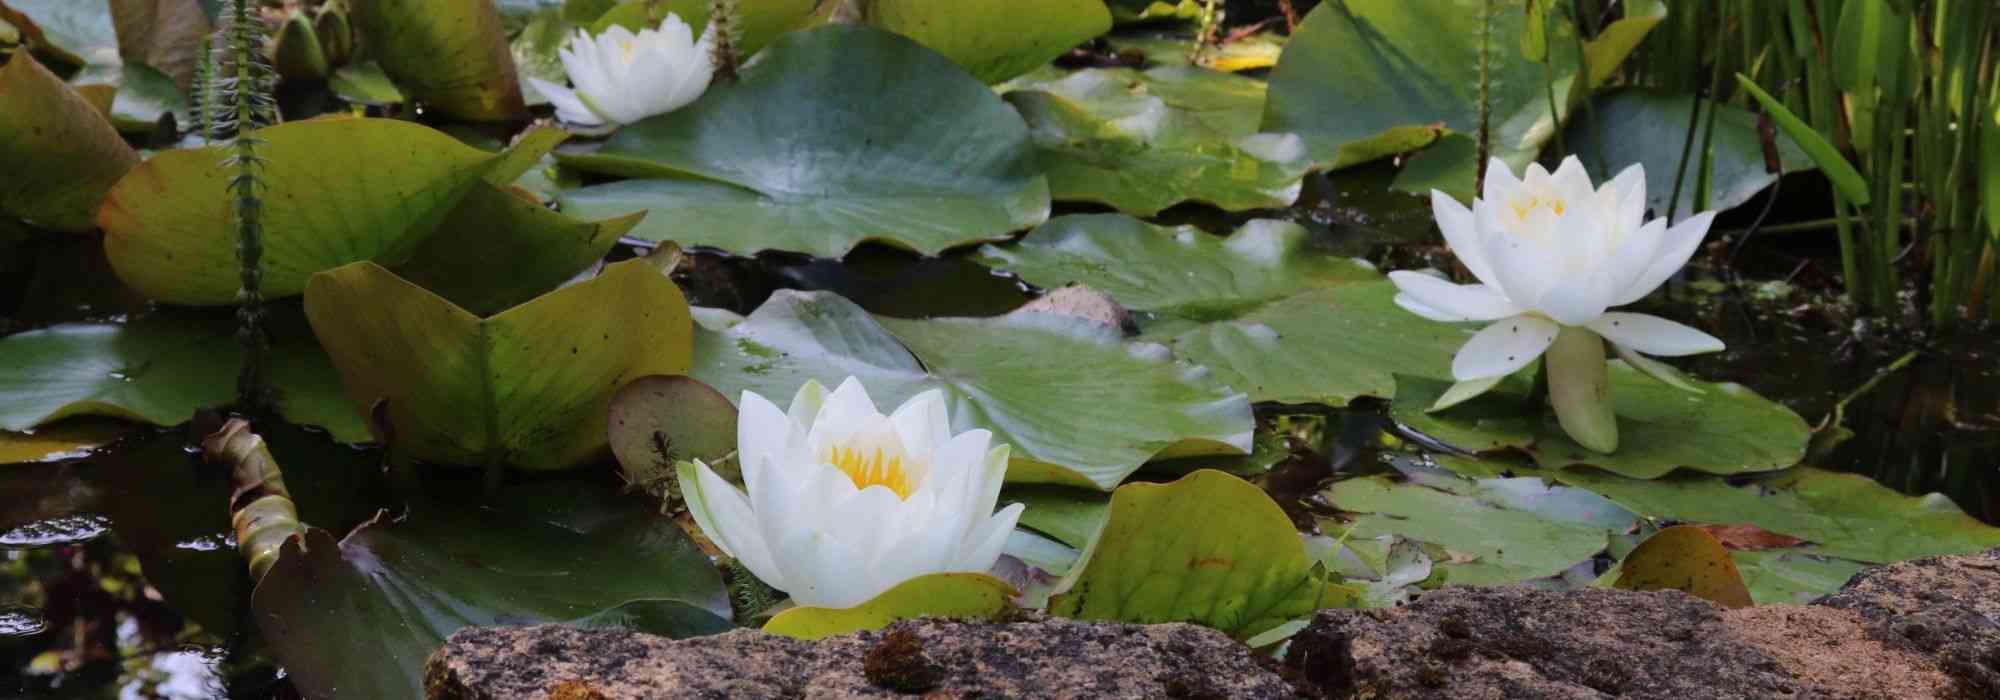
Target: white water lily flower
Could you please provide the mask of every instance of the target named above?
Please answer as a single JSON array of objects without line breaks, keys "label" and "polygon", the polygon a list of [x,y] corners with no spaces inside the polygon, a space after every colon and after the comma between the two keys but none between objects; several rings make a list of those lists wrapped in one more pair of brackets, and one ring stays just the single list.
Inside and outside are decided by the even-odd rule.
[{"label": "white water lily flower", "polygon": [[1400,292],[1394,300],[1409,311],[1437,321],[1493,321],[1456,352],[1451,372],[1460,383],[1439,400],[1438,409],[1469,399],[1545,355],[1551,400],[1566,431],[1584,446],[1606,453],[1616,449],[1616,423],[1610,412],[1602,341],[1609,340],[1619,356],[1644,373],[1691,390],[1669,367],[1645,356],[1681,356],[1724,349],[1719,339],[1679,323],[1649,315],[1610,310],[1645,297],[1686,264],[1705,236],[1716,212],[1700,212],[1670,227],[1664,218],[1645,221],[1646,189],[1644,167],[1634,164],[1600,188],[1594,187],[1581,162],[1571,155],[1552,173],[1533,163],[1519,180],[1500,159],[1489,162],[1483,193],[1469,209],[1441,191],[1432,191],[1433,212],[1449,246],[1480,284],[1458,285],[1422,273],[1403,271],[1389,273]]},{"label": "white water lily flower", "polygon": [[851,376],[830,394],[810,380],[796,394],[787,413],[752,391],[741,394],[737,453],[748,495],[699,462],[682,466],[677,474],[690,511],[703,533],[756,576],[803,606],[849,608],[867,601],[910,578],[940,572],[988,572],[999,557],[1024,507],[1018,503],[994,513],[1009,458],[1008,445],[990,446],[992,434],[983,428],[952,435],[943,393],[933,389],[911,398],[889,415],[880,414],[861,383]]},{"label": "white water lily flower", "polygon": [[529,82],[552,102],[561,121],[583,127],[598,127],[628,124],[650,116],[666,113],[691,103],[705,91],[713,78],[712,31],[705,31],[697,43],[688,24],[670,13],[657,29],[645,29],[636,34],[621,26],[613,26],[594,39],[581,29],[559,53],[574,90],[530,76]]}]

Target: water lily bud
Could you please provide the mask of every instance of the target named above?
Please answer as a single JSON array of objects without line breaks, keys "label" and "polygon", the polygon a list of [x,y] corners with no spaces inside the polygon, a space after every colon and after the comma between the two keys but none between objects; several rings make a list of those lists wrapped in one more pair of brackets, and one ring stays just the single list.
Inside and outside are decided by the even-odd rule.
[{"label": "water lily bud", "polygon": [[332,72],[312,22],[303,14],[294,14],[284,24],[276,38],[272,51],[273,68],[286,80],[323,80]]},{"label": "water lily bud", "polygon": [[991,432],[977,429],[953,434],[943,393],[935,389],[914,396],[885,417],[858,380],[850,377],[830,394],[818,382],[807,381],[785,411],[754,392],[744,391],[740,403],[737,453],[746,490],[739,490],[700,461],[681,463],[677,475],[688,509],[705,535],[759,579],[785,593],[801,606],[851,609],[914,577],[941,572],[987,572],[996,564],[1024,507],[1018,503],[994,512],[1009,460],[1009,447],[991,445]]},{"label": "water lily bud", "polygon": [[329,65],[335,67],[343,66],[350,62],[353,57],[355,46],[355,35],[343,6],[337,3],[331,3],[319,9],[315,22],[315,30],[324,54]]}]

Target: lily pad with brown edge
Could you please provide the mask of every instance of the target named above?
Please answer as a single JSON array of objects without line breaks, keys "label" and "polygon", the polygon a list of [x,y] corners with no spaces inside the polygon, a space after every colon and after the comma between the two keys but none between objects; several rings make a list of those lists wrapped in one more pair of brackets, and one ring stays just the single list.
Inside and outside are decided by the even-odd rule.
[{"label": "lily pad with brown edge", "polygon": [[848,300],[829,293],[779,291],[747,318],[719,310],[702,310],[695,343],[696,365],[688,374],[733,397],[748,389],[766,397],[791,397],[808,378],[833,387],[852,375],[864,383],[877,404],[888,408],[932,387],[944,390],[954,430],[990,429],[996,443],[1013,446],[1008,481],[1054,483],[1109,490],[1153,458],[1207,454],[1244,454],[1251,448],[1254,424],[1247,397],[1204,378],[1198,369],[1175,362],[1159,344],[1128,343],[1115,328],[1071,316],[1023,310],[997,317],[906,320],[872,316]]},{"label": "lily pad with brown edge", "polygon": [[315,275],[306,291],[305,312],[340,373],[352,405],[373,407],[383,400],[398,452],[430,462],[467,465],[506,465],[529,470],[568,469],[608,455],[607,420],[610,397],[627,382],[645,375],[683,373],[689,368],[691,323],[684,296],[666,276],[641,259],[610,265],[597,277],[546,294],[495,315],[481,317],[370,262],[355,263]]},{"label": "lily pad with brown edge", "polygon": [[1448,380],[1401,376],[1390,413],[1399,423],[1456,447],[1476,451],[1519,450],[1532,454],[1542,468],[1591,466],[1636,479],[1653,479],[1681,469],[1726,475],[1776,470],[1796,465],[1804,455],[1811,428],[1795,412],[1738,384],[1687,380],[1701,392],[1692,392],[1672,387],[1614,360],[1608,364],[1611,392],[1619,422],[1619,448],[1613,454],[1601,454],[1575,444],[1558,425],[1552,411],[1528,405],[1525,396],[1527,382],[1510,382],[1476,399],[1435,413],[1427,410],[1450,386]]},{"label": "lily pad with brown edge", "polygon": [[740,482],[741,469],[732,458],[739,445],[736,407],[729,398],[696,379],[682,375],[644,376],[624,385],[610,401],[608,442],[627,482],[643,488],[672,481],[678,462],[698,459],[729,481]]},{"label": "lily pad with brown edge", "polygon": [[512,119],[526,113],[515,66],[499,10],[491,0],[349,0],[351,22],[371,52],[405,95],[449,117],[472,121],[498,121]]},{"label": "lily pad with brown edge", "polygon": [[809,607],[794,607],[775,614],[762,628],[766,633],[810,641],[856,632],[880,630],[899,620],[927,617],[944,617],[966,619],[997,619],[1011,610],[1015,589],[1004,581],[982,573],[935,573],[911,579],[854,608],[840,609]]},{"label": "lily pad with brown edge", "polygon": [[491,315],[522,303],[555,288],[597,262],[647,214],[642,212],[597,222],[580,221],[553,211],[513,189],[480,183],[469,191],[435,232],[420,244],[407,262],[394,268],[398,275],[445,298],[476,315]]},{"label": "lily pad with brown edge", "polygon": [[869,25],[907,36],[949,58],[985,83],[997,83],[1041,67],[1071,49],[1110,30],[1113,19],[1101,0],[955,0],[946,4],[932,0],[871,0],[863,5],[863,21]]},{"label": "lily pad with brown edge", "polygon": [[1112,620],[1135,623],[1193,622],[1220,630],[1242,641],[1322,608],[1353,605],[1358,599],[1359,589],[1341,584],[1315,568],[1289,518],[1261,489],[1240,478],[1204,469],[1167,484],[1132,483],[1113,492],[1108,520],[1087,546],[1080,560],[1086,562],[1067,575],[1049,604],[1050,615],[1089,620]]},{"label": "lily pad with brown edge", "polygon": [[461,627],[553,623],[592,628],[617,628],[677,638],[719,633],[730,629],[730,605],[719,573],[674,522],[656,514],[644,499],[602,496],[580,505],[593,515],[587,521],[562,517],[558,510],[573,503],[568,489],[542,490],[486,508],[422,503],[401,518],[380,517],[338,540],[317,527],[283,543],[277,561],[257,585],[250,602],[263,643],[307,698],[422,698],[425,659]]},{"label": "lily pad with brown edge", "polygon": [[567,166],[638,178],[569,190],[558,198],[565,212],[588,218],[605,218],[647,209],[674,213],[646,218],[632,233],[639,238],[675,241],[684,247],[711,246],[742,254],[781,249],[836,259],[867,240],[933,255],[957,245],[997,240],[1046,220],[1050,208],[1047,181],[1040,173],[1025,122],[988,87],[948,60],[903,36],[867,27],[832,25],[782,35],[744,68],[739,82],[714,84],[702,98],[684,108],[623,127],[591,155],[561,157]]},{"label": "lily pad with brown edge", "polygon": [[[561,140],[559,130],[533,131],[511,150],[496,154],[466,146],[442,132],[401,120],[342,117],[293,122],[258,130],[263,168],[263,293],[267,299],[299,294],[314,273],[365,259],[393,267],[405,264],[482,180],[510,182]],[[218,146],[161,152],[127,174],[108,194],[96,219],[105,231],[105,250],[120,278],[139,291],[162,302],[197,305],[234,303],[239,284],[232,199],[219,195],[237,172],[223,163],[229,154]]]},{"label": "lily pad with brown edge", "polygon": [[1651,480],[1632,479],[1594,470],[1570,469],[1552,473],[1556,479],[1598,493],[1644,516],[1688,523],[1752,524],[1761,529],[1807,541],[1818,555],[1879,564],[1931,556],[1972,553],[2000,546],[2000,529],[1974,520],[1941,494],[1907,497],[1866,477],[1805,467],[1799,467],[1751,479],[1726,480],[1695,475],[1677,475]]},{"label": "lily pad with brown edge", "polygon": [[[163,426],[185,422],[199,409],[225,406],[235,400],[234,386],[242,359],[233,323],[152,318],[121,324],[99,323],[64,324],[0,337],[0,394],[9,398],[0,404],[0,430],[26,431],[74,416],[103,416]],[[340,397],[339,381],[322,350],[307,338],[283,332],[274,336],[270,361],[271,380],[278,392],[278,412],[292,422],[323,426],[342,442],[364,442],[371,437],[359,413]]]},{"label": "lily pad with brown edge", "polygon": [[95,228],[97,208],[114,185],[139,163],[139,157],[98,110],[26,52],[18,52],[0,71],[0,161],[12,164],[0,170],[0,215],[42,228],[70,232],[84,232]]},{"label": "lily pad with brown edge", "polygon": [[1728,552],[1718,540],[1699,528],[1688,526],[1674,526],[1662,530],[1649,537],[1621,561],[1621,572],[1613,585],[1617,588],[1636,591],[1676,590],[1731,608],[1749,607],[1753,604],[1750,593]]},{"label": "lily pad with brown edge", "polygon": [[1159,226],[1122,214],[1076,214],[1058,217],[1038,227],[1012,245],[989,244],[980,248],[979,262],[1014,274],[1046,290],[1075,283],[1103,292],[1130,310],[1183,319],[1227,318],[1305,289],[1380,278],[1371,266],[1354,260],[1311,252],[1308,230],[1298,224],[1272,219],[1251,219],[1226,238],[1212,235],[1192,226]]}]

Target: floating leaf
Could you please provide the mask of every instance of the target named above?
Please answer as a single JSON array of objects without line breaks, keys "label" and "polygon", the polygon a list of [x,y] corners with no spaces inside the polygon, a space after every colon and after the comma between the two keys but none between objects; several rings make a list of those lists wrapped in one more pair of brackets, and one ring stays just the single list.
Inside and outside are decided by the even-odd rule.
[{"label": "floating leaf", "polygon": [[116,65],[120,63],[117,34],[108,4],[104,2],[69,0],[0,0],[0,7],[10,8],[30,21],[48,44],[36,50],[47,53],[70,65]]},{"label": "floating leaf", "polygon": [[1471,401],[1437,412],[1425,412],[1449,386],[1447,381],[1402,377],[1391,409],[1395,420],[1459,448],[1482,451],[1519,448],[1533,454],[1540,465],[1549,469],[1586,464],[1634,478],[1651,479],[1681,468],[1717,474],[1768,471],[1793,466],[1803,457],[1811,429],[1796,413],[1738,384],[1689,380],[1700,392],[1683,391],[1646,376],[1621,361],[1611,361],[1608,370],[1619,427],[1619,450],[1607,455],[1588,450],[1568,438],[1551,412],[1526,404],[1524,382],[1508,383]]},{"label": "floating leaf", "polygon": [[[1312,165],[1299,138],[1290,134],[1239,134],[1209,127],[1203,118],[1167,98],[1189,99],[1190,87],[1155,95],[1144,90],[1150,81],[1130,81],[1113,72],[1086,69],[1059,80],[1009,92],[1006,97],[1027,120],[1054,197],[1059,200],[1100,202],[1146,217],[1183,201],[1202,201],[1230,211],[1289,206],[1298,198],[1303,176]],[[1185,83],[1215,85],[1224,80],[1250,80],[1215,73],[1219,79]],[[1168,75],[1185,75],[1201,69],[1169,69]]]},{"label": "floating leaf", "polygon": [[1193,20],[1200,16],[1204,0],[1108,0],[1107,4],[1114,18],[1120,24],[1152,21],[1175,20]]},{"label": "floating leaf", "polygon": [[[1518,168],[1534,158],[1552,132],[1551,88],[1557,105],[1567,105],[1579,70],[1572,29],[1562,22],[1549,37],[1549,66],[1526,59],[1512,38],[1525,32],[1526,14],[1511,6],[1466,7],[1449,1],[1352,0],[1319,4],[1301,23],[1271,74],[1264,129],[1301,134],[1317,163],[1337,169],[1423,146],[1445,131],[1475,134],[1479,131],[1482,63],[1490,77],[1487,101],[1491,106],[1491,154]],[[1483,34],[1498,38],[1488,43],[1486,61],[1481,56]],[[1483,25],[1483,15],[1490,15],[1491,26]],[[1459,37],[1465,40],[1442,41],[1439,37]]]},{"label": "floating leaf", "polygon": [[[79,414],[112,417],[159,425],[173,425],[189,420],[197,410],[231,404],[241,357],[233,323],[190,322],[165,319],[151,319],[122,324],[64,324],[0,338],[0,394],[9,398],[0,404],[0,430],[23,431]],[[359,414],[340,397],[338,381],[321,350],[309,342],[279,335],[271,349],[273,382],[279,390],[280,411],[289,421],[324,426],[341,441],[366,441],[370,435]]]},{"label": "floating leaf", "polygon": [[1800,539],[1767,531],[1750,524],[1712,524],[1697,526],[1732,551],[1749,550],[1758,550],[1793,547],[1803,543]]},{"label": "floating leaf", "polygon": [[339,67],[329,82],[329,86],[341,99],[354,104],[373,106],[400,104],[407,98],[382,69],[379,63],[371,61]]},{"label": "floating leaf", "polygon": [[[742,27],[741,50],[745,58],[756,53],[781,34],[807,27],[815,21],[814,10],[821,0],[750,0],[736,3]],[[688,23],[697,38],[706,28],[713,0],[639,0],[620,3],[593,21],[586,20],[565,8],[570,22],[591,24],[591,34],[602,33],[615,23],[635,32],[645,28],[657,26],[670,12]]]},{"label": "floating leaf", "polygon": [[475,121],[494,121],[514,118],[526,111],[499,11],[491,0],[349,0],[351,21],[384,69],[410,97],[448,116]]},{"label": "floating leaf", "polygon": [[115,89],[110,115],[113,125],[122,132],[146,134],[158,129],[160,120],[167,115],[185,116],[188,108],[187,96],[174,83],[171,77],[143,64],[129,63],[122,66],[110,77]]},{"label": "floating leaf", "polygon": [[[1643,165],[1648,179],[1648,207],[1663,217],[1670,207],[1683,216],[1696,213],[1694,184],[1702,163],[1702,153],[1691,149],[1678,204],[1667,201],[1674,191],[1673,179],[1680,171],[1681,151],[1696,98],[1683,95],[1660,95],[1628,88],[1597,98],[1591,118],[1570,124],[1565,141],[1592,172],[1605,179],[1634,164]],[[1763,145],[1754,113],[1725,104],[1715,116],[1710,141],[1708,209],[1725,210],[1741,204],[1777,180],[1778,174],[1765,172]],[[1781,168],[1787,173],[1812,168],[1812,162],[1789,138],[1779,134],[1777,144]],[[1695,124],[1707,124],[1706,111],[1715,103],[1702,100],[1703,114]]]},{"label": "floating leaf", "polygon": [[[402,265],[485,176],[508,182],[555,144],[543,136],[525,139],[514,150],[498,155],[471,148],[442,133],[414,123],[387,119],[334,118],[289,123],[259,130],[264,184],[263,291],[267,299],[298,294],[313,273],[364,259],[392,266]],[[121,280],[159,301],[188,304],[233,304],[239,285],[232,200],[219,194],[236,171],[223,165],[226,154],[216,147],[164,151],[134,169],[111,190],[97,219],[106,232],[105,249]]]},{"label": "floating leaf", "polygon": [[996,83],[1026,73],[1110,29],[1112,18],[1100,0],[957,0],[945,4],[931,0],[872,0],[865,5],[864,16],[867,24],[904,35],[953,60],[981,81]]},{"label": "floating leaf", "polygon": [[85,232],[95,227],[94,216],[107,191],[138,163],[138,155],[127,145],[99,111],[26,52],[18,52],[0,71],[0,160],[15,165],[0,170],[0,217],[23,220],[34,226],[64,231]]},{"label": "floating leaf", "polygon": [[1654,533],[1621,561],[1622,572],[1613,584],[1617,588],[1636,591],[1677,590],[1731,608],[1744,608],[1753,604],[1749,591],[1728,552],[1719,541],[1702,529],[1688,526],[1675,526]]},{"label": "floating leaf", "polygon": [[1805,604],[1816,598],[1836,592],[1849,580],[1867,566],[1863,563],[1820,555],[1816,549],[1810,547],[1753,551],[1731,551],[1732,558],[1756,604],[1786,603]]},{"label": "floating leaf", "polygon": [[1044,223],[1013,245],[987,245],[980,250],[982,263],[1014,273],[1036,286],[1050,289],[1077,282],[1110,295],[1128,309],[1184,319],[1226,318],[1302,290],[1380,278],[1368,264],[1310,252],[1307,229],[1294,223],[1265,219],[1251,220],[1224,239],[1191,226],[1165,227],[1117,214],[1066,215]]},{"label": "floating leaf", "polygon": [[[1222,44],[1205,47],[1199,55],[1189,56],[1195,38],[1189,34],[1117,33],[1103,37],[1120,56],[1136,53],[1144,57],[1146,64],[1161,69],[1195,66],[1228,73],[1242,72],[1273,67],[1280,59],[1287,37],[1275,31],[1260,31],[1243,37],[1225,33]],[[1260,100],[1253,123],[1260,119],[1262,109]]]},{"label": "floating leaf", "polygon": [[1620,532],[1632,522],[1632,517],[1600,499],[1588,508],[1577,508],[1578,498],[1590,496],[1583,490],[1548,486],[1539,478],[1464,480],[1432,480],[1424,483],[1398,482],[1384,475],[1338,481],[1326,493],[1331,504],[1344,511],[1362,514],[1348,525],[1347,538],[1372,538],[1389,533],[1439,546],[1454,556],[1434,562],[1446,571],[1449,582],[1473,585],[1493,585],[1554,576],[1606,549],[1610,532]]},{"label": "floating leaf", "polygon": [[790,396],[809,378],[831,387],[851,375],[863,380],[877,402],[893,406],[929,388],[944,390],[956,430],[992,429],[996,442],[1013,446],[1010,481],[1053,482],[1109,490],[1151,458],[1187,454],[1239,454],[1250,449],[1253,425],[1246,397],[1202,380],[1171,361],[1158,345],[1128,344],[1114,328],[1072,317],[1024,310],[1000,317],[906,320],[872,317],[848,300],[831,294],[780,291],[746,319],[722,312],[706,315],[696,341],[697,366],[688,373],[732,397],[747,389],[768,397]]},{"label": "floating leaf", "polygon": [[315,275],[306,293],[305,312],[333,360],[354,406],[373,407],[384,400],[398,453],[434,462],[471,465],[506,465],[535,470],[570,468],[606,455],[608,402],[617,389],[638,376],[683,373],[689,366],[690,313],[678,288],[644,260],[609,265],[601,276],[548,294],[484,319],[367,261]]},{"label": "floating leaf", "polygon": [[628,482],[647,486],[673,478],[677,463],[688,460],[700,460],[734,482],[741,472],[733,463],[723,464],[738,448],[737,411],[730,399],[700,381],[684,376],[644,376],[625,385],[610,399],[609,444]]},{"label": "floating leaf", "polygon": [[1886,563],[1930,556],[1973,553],[2000,546],[2000,530],[1970,517],[1942,495],[1904,496],[1863,476],[1798,467],[1761,478],[1740,482],[1691,476],[1644,481],[1588,470],[1567,470],[1554,474],[1561,481],[1602,494],[1644,516],[1690,523],[1747,523],[1763,530],[1812,542],[1816,553],[1871,563]]},{"label": "floating leaf", "polygon": [[36,428],[29,432],[0,432],[0,464],[37,463],[84,457],[92,450],[137,432],[138,426],[132,422],[106,418],[78,417],[59,421]]},{"label": "floating leaf", "polygon": [[465,626],[564,623],[587,627],[616,627],[676,638],[726,632],[730,607],[718,572],[672,520],[657,515],[641,501],[598,496],[588,507],[598,515],[586,526],[550,517],[551,493],[532,494],[537,507],[464,508],[439,505],[414,508],[406,518],[378,520],[339,540],[317,527],[284,544],[277,562],[258,584],[250,602],[263,642],[305,696],[315,698],[421,698],[425,659],[454,631]]},{"label": "floating leaf", "polygon": [[837,258],[865,240],[877,240],[931,255],[960,244],[996,239],[1045,220],[1049,210],[1047,182],[1038,172],[1025,125],[990,89],[938,55],[896,34],[862,27],[830,26],[783,35],[746,68],[737,84],[718,84],[691,106],[622,128],[595,154],[565,162],[624,175],[653,177],[581,188],[562,198],[565,211],[597,219],[650,208],[675,214],[648,218],[633,233],[642,238],[717,247],[741,254],[784,249]]},{"label": "floating leaf", "polygon": [[1043,485],[1016,485],[1003,491],[999,504],[1023,503],[1025,507],[1019,521],[1020,526],[1041,532],[1072,548],[1083,549],[1104,522],[1109,508],[1109,499],[1102,491]]},{"label": "floating leaf", "polygon": [[841,609],[798,607],[785,610],[772,617],[762,629],[766,633],[810,641],[855,632],[880,630],[899,620],[929,616],[994,620],[1012,608],[1010,600],[1016,593],[1012,586],[994,577],[979,573],[936,573],[909,579],[855,608]]},{"label": "floating leaf", "polygon": [[645,215],[641,213],[599,222],[575,221],[513,191],[482,183],[469,192],[433,235],[424,240],[408,261],[394,270],[405,279],[447,299],[476,315],[491,315],[550,291],[600,260]]},{"label": "floating leaf", "polygon": [[128,65],[144,65],[170,78],[172,84],[181,89],[191,87],[195,76],[200,40],[211,33],[212,27],[200,0],[110,0],[109,7],[120,54]]},{"label": "floating leaf", "polygon": [[1050,599],[1049,614],[1080,619],[1102,619],[1138,623],[1193,622],[1219,629],[1238,639],[1247,639],[1322,608],[1354,604],[1358,591],[1316,573],[1289,518],[1261,489],[1239,478],[1205,469],[1168,484],[1135,483],[1120,487],[1112,496],[1109,519],[1083,553],[1084,564],[1064,580],[1065,591]]}]

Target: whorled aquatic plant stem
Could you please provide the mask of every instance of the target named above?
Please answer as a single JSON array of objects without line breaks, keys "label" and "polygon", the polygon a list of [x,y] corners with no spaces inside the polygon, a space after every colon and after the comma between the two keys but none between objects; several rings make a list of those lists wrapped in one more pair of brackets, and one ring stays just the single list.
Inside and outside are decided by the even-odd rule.
[{"label": "whorled aquatic plant stem", "polygon": [[736,0],[710,0],[709,31],[713,32],[711,57],[715,67],[714,78],[718,81],[733,83],[737,80],[742,59],[741,48],[743,40],[743,31],[741,14]]},{"label": "whorled aquatic plant stem", "polygon": [[204,144],[211,142],[215,135],[215,89],[216,81],[212,37],[205,36],[199,39],[194,79],[190,96],[189,115],[199,137]]},{"label": "whorled aquatic plant stem", "polygon": [[1491,101],[1490,97],[1492,82],[1493,26],[1498,10],[1494,0],[1480,0],[1480,23],[1477,64],[1478,82],[1478,118],[1477,151],[1474,192],[1483,191],[1486,166],[1491,154],[1490,129]]},{"label": "whorled aquatic plant stem", "polygon": [[265,186],[261,174],[265,162],[258,151],[265,143],[255,136],[256,129],[276,123],[275,72],[263,54],[264,30],[252,0],[230,0],[221,13],[220,26],[212,43],[209,80],[196,91],[205,95],[203,109],[211,136],[230,152],[223,165],[235,171],[227,186],[236,223],[240,286],[238,294],[238,337],[243,355],[238,381],[238,408],[253,415],[267,415],[276,398],[267,378],[268,340],[264,325],[261,290],[263,221],[261,191]]},{"label": "whorled aquatic plant stem", "polygon": [[1225,13],[1220,9],[1217,0],[1207,0],[1203,3],[1198,19],[1198,29],[1193,43],[1189,50],[1188,59],[1193,64],[1200,65],[1209,49],[1220,44],[1221,33],[1220,28]]}]

